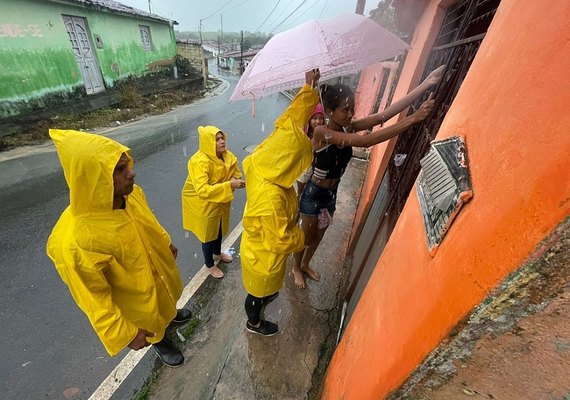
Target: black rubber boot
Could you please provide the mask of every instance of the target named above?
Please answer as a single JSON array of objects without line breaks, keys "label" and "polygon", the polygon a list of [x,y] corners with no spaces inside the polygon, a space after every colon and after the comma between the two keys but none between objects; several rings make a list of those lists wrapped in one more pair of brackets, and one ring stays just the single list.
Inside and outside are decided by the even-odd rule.
[{"label": "black rubber boot", "polygon": [[162,362],[166,365],[170,367],[177,367],[183,364],[184,360],[184,357],[181,351],[174,346],[168,339],[164,338],[159,342],[152,345]]}]

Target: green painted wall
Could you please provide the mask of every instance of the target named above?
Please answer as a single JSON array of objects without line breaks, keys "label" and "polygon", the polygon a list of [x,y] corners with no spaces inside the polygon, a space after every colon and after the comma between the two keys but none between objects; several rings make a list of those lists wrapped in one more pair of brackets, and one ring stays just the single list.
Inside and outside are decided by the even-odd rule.
[{"label": "green painted wall", "polygon": [[[43,0],[2,0],[2,9],[0,16],[0,117],[15,115],[24,111],[50,104],[52,98],[76,97],[85,94],[82,77],[72,52],[70,43],[63,21],[62,14],[86,18],[94,51],[106,86],[111,88],[117,80],[131,75],[140,76],[150,72],[147,66],[154,62],[173,58],[176,53],[174,34],[168,24],[150,20],[142,20],[134,17],[115,14],[109,11],[100,11],[78,6]],[[140,41],[139,25],[146,25],[150,27],[153,46],[152,52],[144,50]],[[96,48],[94,35],[99,35],[103,42],[103,49]]]}]

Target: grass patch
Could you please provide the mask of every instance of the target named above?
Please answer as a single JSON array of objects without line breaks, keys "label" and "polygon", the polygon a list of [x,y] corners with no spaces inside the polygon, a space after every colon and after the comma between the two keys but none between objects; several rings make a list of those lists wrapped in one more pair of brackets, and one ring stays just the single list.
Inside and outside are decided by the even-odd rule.
[{"label": "grass patch", "polygon": [[200,322],[199,318],[192,318],[186,325],[182,331],[183,332],[181,332],[185,339],[187,340],[191,339],[191,338],[196,331],[200,323]]},{"label": "grass patch", "polygon": [[144,102],[144,98],[141,93],[141,89],[139,83],[131,79],[128,79],[121,82],[117,85],[117,94],[119,101],[120,107],[125,108],[139,108],[143,106]]},{"label": "grass patch", "polygon": [[134,394],[133,400],[147,400],[149,396],[152,392],[152,388],[157,382],[161,372],[164,369],[159,369],[154,371],[146,381],[141,389]]}]

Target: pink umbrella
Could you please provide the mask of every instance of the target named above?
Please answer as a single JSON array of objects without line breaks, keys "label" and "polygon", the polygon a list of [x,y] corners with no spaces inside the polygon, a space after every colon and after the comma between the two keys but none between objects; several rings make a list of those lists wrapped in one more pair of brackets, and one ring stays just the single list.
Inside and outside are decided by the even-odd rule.
[{"label": "pink umbrella", "polygon": [[301,87],[304,82],[304,72],[319,67],[322,80],[358,72],[370,65],[395,56],[406,50],[409,46],[395,35],[368,18],[357,14],[348,14],[331,20],[311,20],[297,27],[280,33],[271,38],[260,52],[253,58],[240,79],[229,101],[245,99],[258,99],[276,92]]}]

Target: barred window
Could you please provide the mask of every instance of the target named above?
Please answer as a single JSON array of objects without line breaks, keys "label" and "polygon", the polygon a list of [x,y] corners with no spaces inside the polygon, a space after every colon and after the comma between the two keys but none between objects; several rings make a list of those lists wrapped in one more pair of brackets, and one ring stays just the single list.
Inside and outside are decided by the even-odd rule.
[{"label": "barred window", "polygon": [[141,41],[143,48],[148,51],[152,51],[152,42],[150,28],[149,26],[141,25],[139,25],[139,29]]}]

